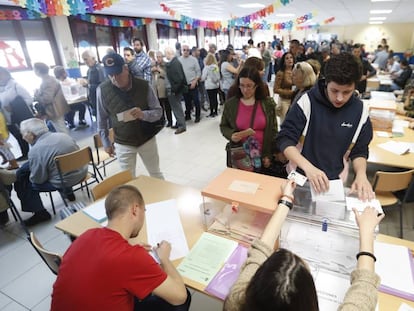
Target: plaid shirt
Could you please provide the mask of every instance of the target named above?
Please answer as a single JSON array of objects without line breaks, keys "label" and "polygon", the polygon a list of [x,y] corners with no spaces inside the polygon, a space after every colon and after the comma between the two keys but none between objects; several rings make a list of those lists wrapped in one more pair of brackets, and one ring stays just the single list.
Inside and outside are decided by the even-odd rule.
[{"label": "plaid shirt", "polygon": [[151,60],[147,54],[142,51],[140,53],[136,54],[136,59],[128,64],[128,66],[131,72],[135,77],[142,78],[150,82],[151,82],[152,78],[151,71]]}]

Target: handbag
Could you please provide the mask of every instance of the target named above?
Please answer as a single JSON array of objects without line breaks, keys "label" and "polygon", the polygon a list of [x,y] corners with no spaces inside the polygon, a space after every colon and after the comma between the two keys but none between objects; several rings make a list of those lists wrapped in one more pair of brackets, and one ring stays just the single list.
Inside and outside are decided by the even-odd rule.
[{"label": "handbag", "polygon": [[[255,166],[250,157],[250,155],[247,151],[243,143],[235,143],[231,141],[226,144],[226,154],[227,156],[226,161],[227,167],[235,168],[248,171],[255,171]],[[253,110],[250,122],[250,128],[253,128],[254,121],[258,103],[256,102]]]}]

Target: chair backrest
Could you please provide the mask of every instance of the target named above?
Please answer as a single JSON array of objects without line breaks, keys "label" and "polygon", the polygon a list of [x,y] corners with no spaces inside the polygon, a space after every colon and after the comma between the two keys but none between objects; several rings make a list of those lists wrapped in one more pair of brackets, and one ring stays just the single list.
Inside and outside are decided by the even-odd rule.
[{"label": "chair backrest", "polygon": [[130,171],[126,170],[118,173],[105,179],[94,187],[91,191],[93,196],[94,200],[97,200],[101,198],[106,196],[113,188],[117,186],[122,185],[133,179],[133,177]]},{"label": "chair backrest", "polygon": [[[100,136],[99,133],[93,136],[94,142],[94,147],[97,149],[103,147],[102,141]],[[114,132],[113,128],[110,128],[109,131],[108,135],[109,139],[111,142],[112,144],[114,141]]]},{"label": "chair backrest", "polygon": [[410,171],[398,172],[389,172],[377,171],[374,178],[373,185],[373,191],[388,191],[393,192],[407,189],[412,181],[414,170],[408,170]]},{"label": "chair backrest", "polygon": [[30,232],[30,234],[28,237],[29,241],[43,260],[53,273],[56,275],[58,274],[59,267],[61,263],[62,259],[62,258],[58,253],[54,253],[46,250],[39,241],[33,232]]},{"label": "chair backrest", "polygon": [[58,168],[62,174],[64,174],[76,170],[85,166],[93,162],[92,155],[90,147],[85,147],[73,152],[61,155],[55,157],[55,161]]}]

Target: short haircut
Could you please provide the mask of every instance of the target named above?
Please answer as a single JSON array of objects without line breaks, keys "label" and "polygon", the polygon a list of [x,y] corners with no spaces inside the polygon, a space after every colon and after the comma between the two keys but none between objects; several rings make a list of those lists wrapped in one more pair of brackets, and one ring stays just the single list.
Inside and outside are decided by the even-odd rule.
[{"label": "short haircut", "polygon": [[49,129],[46,124],[45,121],[38,118],[31,118],[25,120],[21,122],[20,127],[20,132],[23,134],[30,132],[31,133],[37,137],[49,131]]},{"label": "short haircut", "polygon": [[124,213],[131,204],[137,203],[140,205],[145,205],[142,195],[139,190],[135,187],[131,185],[122,185],[113,189],[108,195],[105,200],[105,206],[106,214],[109,221],[115,217]]},{"label": "short haircut", "polygon": [[319,61],[315,59],[308,59],[305,61],[311,65],[316,76],[318,77],[320,73],[321,67],[321,65]]},{"label": "short haircut", "polygon": [[0,74],[3,74],[5,77],[7,81],[11,79],[12,77],[10,72],[9,71],[9,70],[4,67],[1,67],[0,65]]},{"label": "short haircut", "polygon": [[83,58],[89,58],[96,59],[96,57],[95,53],[90,50],[87,50],[83,52],[81,56],[83,60]]},{"label": "short haircut", "polygon": [[129,51],[131,54],[132,55],[136,54],[135,53],[134,49],[133,49],[130,47],[124,47],[123,49],[124,53],[125,51]]},{"label": "short haircut", "polygon": [[402,60],[401,58],[400,65],[406,66],[405,67],[409,65],[408,61],[404,58]]},{"label": "short haircut", "polygon": [[288,43],[293,44],[299,46],[300,44],[299,40],[295,39],[293,39]]},{"label": "short haircut", "polygon": [[237,86],[237,90],[235,95],[238,99],[243,97],[243,95],[240,89],[240,79],[243,78],[247,78],[251,80],[256,84],[255,97],[256,100],[262,100],[266,98],[267,94],[265,90],[268,86],[263,81],[261,77],[260,73],[258,69],[254,67],[243,67],[239,73],[238,77],[233,84]]},{"label": "short haircut", "polygon": [[354,49],[361,48],[361,44],[357,43],[356,43],[351,47]]},{"label": "short haircut", "polygon": [[60,66],[56,66],[54,69],[54,75],[57,79],[61,80],[60,79],[64,74],[67,71],[63,68],[65,67]]},{"label": "short haircut", "polygon": [[245,302],[242,306],[240,310],[244,311],[257,310],[266,311],[275,310],[318,311],[318,300],[312,275],[302,259],[293,253],[282,248],[275,252],[261,265],[252,278],[246,290]]},{"label": "short haircut", "polygon": [[326,83],[334,82],[340,85],[348,85],[353,84],[357,85],[361,78],[362,74],[362,65],[360,60],[355,56],[349,53],[342,53],[332,56],[326,63],[324,73]]},{"label": "short haircut", "polygon": [[316,82],[316,75],[312,66],[307,62],[299,62],[294,65],[294,70],[298,70],[301,71],[303,78],[303,87],[306,88],[312,87]]},{"label": "short haircut", "polygon": [[135,43],[137,40],[139,42],[141,46],[144,46],[145,45],[143,40],[141,38],[135,37],[132,42]]},{"label": "short haircut", "polygon": [[217,50],[217,46],[213,43],[210,43],[209,46],[210,50],[211,49]]},{"label": "short haircut", "polygon": [[264,61],[260,58],[253,56],[252,57],[248,57],[245,61],[243,65],[243,68],[251,67],[255,68],[259,71],[261,71],[265,69],[265,65]]},{"label": "short haircut", "polygon": [[44,75],[48,74],[49,70],[49,68],[45,63],[39,62],[35,62],[33,66],[34,70],[35,70],[41,74]]}]

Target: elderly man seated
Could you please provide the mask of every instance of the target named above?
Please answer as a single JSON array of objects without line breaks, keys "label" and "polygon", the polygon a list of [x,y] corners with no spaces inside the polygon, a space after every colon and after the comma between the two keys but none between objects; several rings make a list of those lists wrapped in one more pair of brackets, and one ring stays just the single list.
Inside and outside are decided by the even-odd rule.
[{"label": "elderly man seated", "polygon": [[62,187],[60,176],[54,160],[55,156],[66,154],[80,149],[73,139],[67,134],[58,132],[54,133],[50,132],[44,121],[36,118],[32,118],[22,122],[20,126],[21,133],[23,137],[31,146],[28,156],[28,161],[17,170],[17,180],[15,183],[15,189],[21,202],[22,211],[35,213],[33,216],[25,221],[25,226],[31,226],[50,219],[51,215],[45,210],[39,195],[39,191],[48,191],[59,190],[64,193],[69,200],[73,201],[75,198],[71,187],[79,182],[86,176],[88,168],[87,166],[79,170],[73,171],[68,173],[63,176],[65,189],[61,189]]}]

